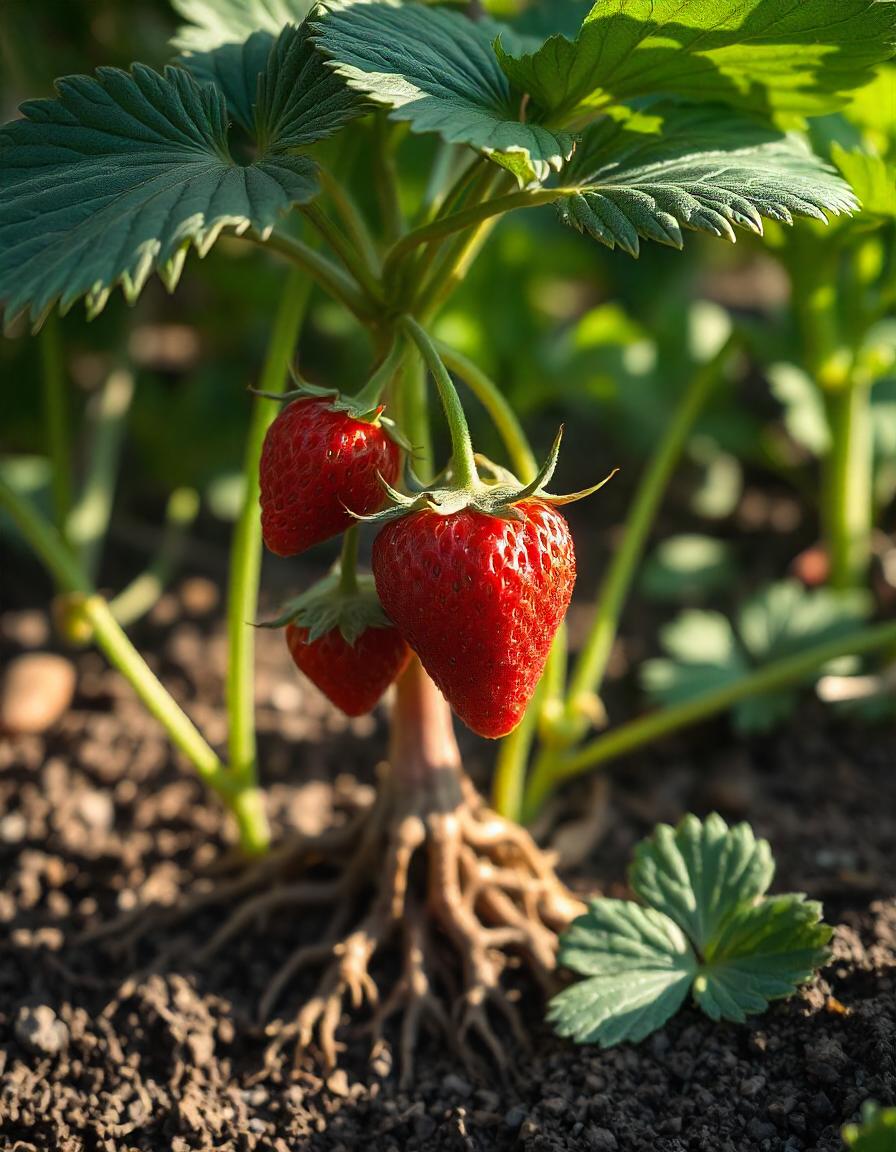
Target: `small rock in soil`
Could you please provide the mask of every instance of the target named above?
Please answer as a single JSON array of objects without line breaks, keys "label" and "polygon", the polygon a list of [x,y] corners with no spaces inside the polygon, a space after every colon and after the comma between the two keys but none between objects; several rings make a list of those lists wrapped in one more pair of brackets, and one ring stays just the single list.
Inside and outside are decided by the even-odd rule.
[{"label": "small rock in soil", "polygon": [[25,1006],[20,1009],[16,1019],[14,1030],[16,1038],[23,1047],[34,1055],[43,1056],[52,1056],[64,1051],[68,1044],[69,1035],[67,1026],[48,1005],[39,1005],[34,1007]]},{"label": "small rock in soil", "polygon": [[43,652],[20,655],[10,660],[0,683],[0,731],[16,734],[40,734],[53,727],[70,706],[75,690],[76,676],[74,666],[66,658],[56,654]]}]

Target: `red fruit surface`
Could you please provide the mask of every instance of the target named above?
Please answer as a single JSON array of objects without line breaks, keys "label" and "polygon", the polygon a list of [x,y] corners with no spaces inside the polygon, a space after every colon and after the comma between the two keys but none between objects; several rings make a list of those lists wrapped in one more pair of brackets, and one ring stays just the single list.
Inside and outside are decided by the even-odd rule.
[{"label": "red fruit surface", "polygon": [[333,629],[311,643],[307,642],[308,630],[290,623],[286,629],[287,644],[295,664],[342,712],[351,717],[360,716],[372,710],[390,685],[398,678],[412,654],[396,628],[367,628],[351,646],[337,629]]},{"label": "red fruit surface", "polygon": [[554,635],[564,617],[572,595],[576,570],[573,543],[565,518],[552,507],[534,498],[514,506],[522,521],[505,520],[468,509],[447,517],[425,510],[387,524],[373,543],[373,569],[378,594],[385,610],[463,722],[480,735],[496,739],[513,729],[522,717],[543,670]]},{"label": "red fruit surface", "polygon": [[400,449],[381,426],[354,419],[346,413],[334,410],[325,399],[297,399],[285,407],[266,433],[260,462],[260,499],[263,537],[268,548],[280,556],[291,556],[343,532],[354,522],[347,509],[361,516],[375,512],[384,504],[384,493],[377,474],[393,485],[397,480],[400,464]]}]

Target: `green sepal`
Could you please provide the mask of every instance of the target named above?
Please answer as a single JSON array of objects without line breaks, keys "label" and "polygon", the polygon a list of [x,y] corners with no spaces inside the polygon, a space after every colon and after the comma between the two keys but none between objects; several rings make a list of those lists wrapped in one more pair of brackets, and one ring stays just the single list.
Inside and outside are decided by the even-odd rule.
[{"label": "green sepal", "polygon": [[611,479],[616,470],[592,487],[570,494],[552,494],[544,488],[550,481],[556,468],[563,431],[561,425],[546,459],[533,480],[523,485],[510,471],[480,455],[475,456],[476,464],[485,477],[478,474],[474,484],[468,486],[452,483],[452,470],[450,465],[437,479],[443,483],[423,486],[410,471],[411,482],[406,484],[411,494],[399,492],[380,477],[381,484],[391,505],[369,516],[354,515],[355,519],[369,523],[384,524],[418,511],[429,510],[447,517],[468,509],[498,518],[516,521],[523,519],[514,506],[532,498],[554,505],[564,505],[593,494]]},{"label": "green sepal", "polygon": [[368,628],[388,628],[393,626],[383,610],[376,592],[373,577],[368,575],[357,576],[357,587],[351,591],[341,589],[341,571],[338,563],[326,577],[299,596],[287,602],[277,618],[259,623],[260,627],[281,628],[291,624],[308,630],[308,644],[313,642],[334,629],[338,629],[346,643],[353,645]]}]

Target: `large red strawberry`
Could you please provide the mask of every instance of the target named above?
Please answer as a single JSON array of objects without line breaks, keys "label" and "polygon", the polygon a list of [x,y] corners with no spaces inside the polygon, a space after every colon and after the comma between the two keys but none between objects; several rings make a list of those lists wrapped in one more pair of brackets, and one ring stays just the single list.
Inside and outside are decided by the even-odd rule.
[{"label": "large red strawberry", "polygon": [[298,398],[285,407],[267,431],[262,451],[260,469],[260,499],[263,537],[268,548],[280,556],[291,556],[346,530],[353,522],[351,514],[365,515],[378,511],[385,499],[379,476],[394,485],[400,468],[400,449],[378,422],[357,419],[325,398]]},{"label": "large red strawberry", "polygon": [[359,716],[372,710],[390,685],[398,678],[412,655],[402,636],[394,627],[368,627],[350,644],[336,627],[314,640],[309,640],[309,630],[291,623],[286,630],[287,645],[297,666],[342,712],[351,717]]},{"label": "large red strawberry", "polygon": [[467,507],[447,515],[427,508],[387,522],[373,544],[373,568],[377,592],[385,610],[461,719],[478,734],[494,738],[507,734],[520,720],[541,676],[555,634],[564,617],[572,595],[576,571],[573,543],[565,517],[547,502],[531,497],[512,506],[519,519],[502,518]]}]

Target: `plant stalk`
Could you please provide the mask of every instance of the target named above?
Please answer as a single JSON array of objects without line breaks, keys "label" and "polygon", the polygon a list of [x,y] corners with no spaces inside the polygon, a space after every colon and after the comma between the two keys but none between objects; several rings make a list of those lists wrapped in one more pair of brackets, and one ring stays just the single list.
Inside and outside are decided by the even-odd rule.
[{"label": "plant stalk", "polygon": [[830,558],[830,584],[837,590],[865,586],[872,554],[874,496],[873,491],[874,478],[871,403],[871,384],[865,381],[852,381],[841,388],[825,390],[824,398],[832,445],[823,462],[822,514]]},{"label": "plant stalk", "polygon": [[[261,800],[250,797],[258,792],[257,781],[254,682],[255,635],[253,623],[256,617],[262,553],[262,544],[259,511],[259,463],[265,434],[279,411],[278,401],[257,397],[253,404],[244,458],[244,493],[242,509],[232,538],[227,614],[229,656],[226,693],[229,728],[229,771],[236,793],[249,795],[240,808],[242,817],[241,842],[244,849],[255,854],[266,849],[270,836]],[[261,376],[261,392],[282,393],[309,298],[310,282],[300,269],[295,269],[289,274],[281,296]]]},{"label": "plant stalk", "polygon": [[314,226],[340,259],[349,273],[360,286],[368,300],[377,308],[382,302],[382,291],[380,281],[372,269],[367,263],[362,251],[354,244],[351,237],[343,233],[317,204],[313,202],[302,207],[301,212]]},{"label": "plant stalk", "polygon": [[12,518],[23,536],[48,570],[61,593],[71,595],[79,613],[88,623],[97,644],[108,660],[129,682],[144,705],[163,727],[172,743],[186,756],[202,779],[229,802],[232,797],[230,782],[220,760],[192,722],[161,683],[132,644],[111,612],[108,603],[95,592],[86,574],[56,529],[0,478],[0,505]]},{"label": "plant stalk", "polygon": [[54,313],[49,316],[40,337],[42,362],[43,404],[47,436],[47,451],[50,462],[53,506],[55,525],[64,536],[72,499],[71,486],[71,465],[69,431],[69,406],[66,392],[63,353],[58,317]]},{"label": "plant stalk", "polygon": [[547,759],[534,769],[526,793],[523,815],[526,820],[532,819],[555,788],[561,783],[583,774],[631,752],[655,740],[727,710],[741,701],[803,683],[823,666],[842,657],[865,655],[893,647],[896,643],[896,622],[864,628],[769,664],[727,685],[687,702],[639,717],[597,737],[574,754]]},{"label": "plant stalk", "polygon": [[697,370],[652,456],[639,484],[627,516],[622,542],[614,554],[597,597],[597,606],[588,636],[572,675],[566,706],[567,746],[583,736],[589,727],[618,630],[621,614],[663,497],[695,423],[728,360],[736,339],[731,335],[711,360]]},{"label": "plant stalk", "polygon": [[331,296],[339,301],[361,322],[367,324],[375,319],[376,311],[353,278],[348,275],[327,257],[299,239],[284,232],[275,230],[266,239],[257,234],[247,233],[247,237],[265,248],[278,252],[313,279]]}]

